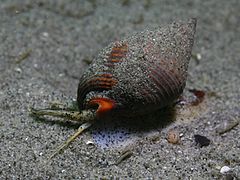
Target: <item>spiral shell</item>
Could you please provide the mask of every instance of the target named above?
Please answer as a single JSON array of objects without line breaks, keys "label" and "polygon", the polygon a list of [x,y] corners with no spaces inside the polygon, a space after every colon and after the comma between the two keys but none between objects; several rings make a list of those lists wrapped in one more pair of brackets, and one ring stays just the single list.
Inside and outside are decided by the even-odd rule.
[{"label": "spiral shell", "polygon": [[135,34],[119,41],[112,43],[101,51],[81,77],[78,89],[78,95],[77,99],[80,110],[97,107],[97,114],[101,115],[106,112],[114,114],[122,114],[132,116],[152,112],[169,105],[175,102],[179,97],[183,91],[186,82],[188,65],[190,60],[196,26],[196,19],[190,19],[187,23],[175,22],[166,27],[158,28],[154,30],[147,30]]}]

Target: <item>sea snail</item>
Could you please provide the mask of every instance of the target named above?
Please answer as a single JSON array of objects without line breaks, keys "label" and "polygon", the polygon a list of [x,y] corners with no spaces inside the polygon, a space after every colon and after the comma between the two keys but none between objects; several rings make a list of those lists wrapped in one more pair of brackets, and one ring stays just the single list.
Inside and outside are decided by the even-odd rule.
[{"label": "sea snail", "polygon": [[83,130],[87,128],[93,123],[95,119],[102,118],[105,116],[119,115],[132,116],[151,113],[159,109],[172,104],[177,100],[182,93],[186,82],[188,65],[190,60],[196,26],[196,19],[192,18],[187,22],[175,22],[165,27],[159,28],[152,30],[145,30],[111,44],[102,50],[89,66],[80,79],[78,87],[77,101],[79,110],[73,111],[66,108],[65,110],[55,109],[44,109],[38,110],[31,108],[31,114],[38,116],[48,115],[60,117],[78,121],[83,123],[75,134],[55,151],[52,157],[77,137]]}]

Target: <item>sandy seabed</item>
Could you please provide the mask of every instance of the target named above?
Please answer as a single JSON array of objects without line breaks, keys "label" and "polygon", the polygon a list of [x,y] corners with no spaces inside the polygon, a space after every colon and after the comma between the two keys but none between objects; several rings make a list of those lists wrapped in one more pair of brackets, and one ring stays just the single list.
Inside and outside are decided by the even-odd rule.
[{"label": "sandy seabed", "polygon": [[[113,1],[73,1],[21,0],[4,0],[0,6],[0,130],[1,134],[0,147],[1,152],[0,165],[0,179],[118,179],[219,179],[236,178],[240,177],[240,131],[238,125],[224,133],[218,133],[219,128],[232,121],[240,122],[240,25],[240,4],[239,0],[181,1],[148,0],[140,1],[125,0]],[[145,130],[141,133],[128,133],[127,137],[120,128],[117,134],[105,129],[104,125],[100,124],[82,135],[63,152],[48,162],[46,160],[48,154],[76,130],[77,125],[69,123],[60,123],[50,118],[46,121],[30,117],[28,111],[29,106],[40,107],[47,107],[50,101],[66,101],[76,98],[78,78],[87,67],[89,62],[100,50],[111,42],[137,31],[170,23],[176,20],[185,20],[195,16],[198,20],[192,59],[189,66],[189,74],[185,94],[189,88],[202,90],[209,95],[199,107],[191,109],[182,110],[175,121],[162,128],[158,127]],[[106,148],[98,135],[110,136],[108,140],[125,138],[128,145],[123,148]],[[166,139],[167,133],[173,129],[181,135],[181,143],[176,145],[169,143]],[[201,147],[195,143],[194,134],[203,135],[212,141],[208,146]],[[125,149],[132,152],[122,161],[118,161]],[[219,171],[224,166],[228,166],[231,170],[224,174]]]}]

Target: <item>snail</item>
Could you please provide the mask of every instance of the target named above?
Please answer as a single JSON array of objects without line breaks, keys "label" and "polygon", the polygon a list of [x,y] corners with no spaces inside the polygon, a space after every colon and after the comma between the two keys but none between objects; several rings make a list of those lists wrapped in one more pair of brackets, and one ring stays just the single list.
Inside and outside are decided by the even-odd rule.
[{"label": "snail", "polygon": [[83,131],[91,126],[96,119],[103,119],[107,116],[135,116],[154,112],[169,105],[174,104],[182,93],[184,89],[186,82],[188,65],[190,60],[196,26],[196,19],[192,18],[186,22],[174,22],[170,25],[152,30],[146,30],[134,34],[119,41],[112,43],[102,50],[85,71],[80,79],[77,94],[77,99],[78,109],[75,111],[69,108],[62,109],[52,108],[38,110],[33,108],[30,109],[30,113],[36,116],[42,116],[47,115],[64,118],[82,123],[77,132],[72,136],[53,153],[50,157],[54,156],[76,138]]}]

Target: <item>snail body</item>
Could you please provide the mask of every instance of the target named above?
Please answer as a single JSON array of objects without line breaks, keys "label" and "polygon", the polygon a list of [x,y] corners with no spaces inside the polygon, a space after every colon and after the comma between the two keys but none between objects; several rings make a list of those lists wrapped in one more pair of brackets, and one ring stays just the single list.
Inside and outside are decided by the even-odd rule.
[{"label": "snail body", "polygon": [[97,118],[107,115],[112,115],[117,116],[121,115],[128,116],[134,116],[153,112],[166,106],[173,104],[182,93],[186,83],[188,65],[190,60],[196,26],[196,19],[190,19],[187,23],[176,22],[162,28],[158,28],[154,30],[146,30],[135,34],[120,41],[114,42],[102,50],[90,65],[88,69],[83,74],[79,81],[77,99],[78,109],[72,109],[72,107],[60,108],[52,107],[45,109],[38,109],[30,108],[31,114],[37,116],[46,116],[44,115],[59,117],[75,121],[82,123],[77,132],[72,136],[63,144],[57,148],[50,158],[54,156],[76,138],[84,130],[90,127]]},{"label": "snail body", "polygon": [[146,30],[116,42],[112,43],[101,51],[81,77],[78,89],[78,94],[77,101],[80,110],[94,107],[98,107],[97,114],[101,117],[104,113],[115,115],[123,115],[131,116],[148,113],[159,109],[174,103],[182,93],[185,86],[187,75],[187,71],[194,39],[196,24],[196,19],[191,19],[186,23],[173,23],[169,26],[152,30]]}]

